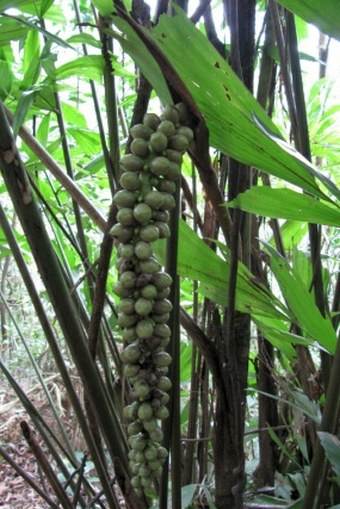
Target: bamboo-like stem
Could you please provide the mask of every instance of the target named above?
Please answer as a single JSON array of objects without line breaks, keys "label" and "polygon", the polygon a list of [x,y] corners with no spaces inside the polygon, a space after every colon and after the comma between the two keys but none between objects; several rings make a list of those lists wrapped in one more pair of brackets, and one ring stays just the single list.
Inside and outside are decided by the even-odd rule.
[{"label": "bamboo-like stem", "polygon": [[20,425],[24,436],[31,450],[49,482],[58,500],[61,504],[64,509],[73,509],[73,505],[70,500],[66,492],[59,481],[56,475],[51,466],[49,461],[32,433],[30,428],[26,421],[21,421]]},{"label": "bamboo-like stem", "polygon": [[19,475],[29,484],[52,509],[59,509],[59,505],[54,502],[39,486],[29,474],[17,464],[5,450],[0,446],[0,454],[4,459],[17,473]]},{"label": "bamboo-like stem", "polygon": [[45,285],[49,294],[60,324],[68,343],[83,383],[95,411],[106,442],[112,458],[119,456],[125,465],[126,457],[124,448],[122,444],[122,431],[117,416],[107,412],[108,404],[106,395],[98,369],[94,364],[85,341],[82,329],[77,318],[77,314],[70,296],[40,215],[30,189],[25,171],[15,147],[5,114],[1,107],[0,112],[0,123],[3,135],[0,141],[0,164],[4,179],[29,242]]}]

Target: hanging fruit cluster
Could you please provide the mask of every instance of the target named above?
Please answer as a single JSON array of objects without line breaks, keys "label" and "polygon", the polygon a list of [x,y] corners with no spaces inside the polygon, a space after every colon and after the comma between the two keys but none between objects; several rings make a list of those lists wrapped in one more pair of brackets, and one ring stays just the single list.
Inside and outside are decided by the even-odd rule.
[{"label": "hanging fruit cluster", "polygon": [[125,374],[132,386],[132,403],[124,408],[124,417],[129,423],[127,429],[131,449],[129,453],[130,466],[133,474],[131,482],[138,494],[151,487],[154,480],[160,476],[163,464],[167,456],[167,450],[160,445],[164,436],[159,422],[168,417],[169,412],[166,406],[169,400],[168,392],[171,388],[171,381],[167,376],[171,357],[165,350],[170,340],[171,331],[167,324],[172,307],[169,297],[172,279],[161,267],[153,254],[152,242],[170,237],[169,221],[171,209],[175,207],[174,193],[176,189],[176,181],[180,176],[182,156],[193,139],[193,131],[185,125],[187,115],[184,103],[169,107],[159,116],[150,112],[144,116],[143,123],[133,126],[130,131],[132,138],[131,153],[121,159],[122,174],[120,180],[121,189],[113,197],[118,209],[117,222],[111,231],[118,247],[117,267],[119,272],[119,280],[114,289],[120,300],[118,319],[125,345],[122,354]]}]

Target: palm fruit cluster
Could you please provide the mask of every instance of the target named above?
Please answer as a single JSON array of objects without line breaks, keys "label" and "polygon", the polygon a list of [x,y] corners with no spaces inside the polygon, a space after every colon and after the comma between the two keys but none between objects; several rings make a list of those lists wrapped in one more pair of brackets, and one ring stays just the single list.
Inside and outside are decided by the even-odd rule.
[{"label": "palm fruit cluster", "polygon": [[169,107],[159,116],[153,113],[145,114],[142,124],[134,125],[130,131],[132,137],[131,152],[121,159],[120,189],[113,198],[118,209],[117,222],[111,231],[118,249],[117,268],[120,276],[114,290],[120,298],[118,323],[121,328],[124,345],[122,356],[124,372],[132,387],[132,403],[124,408],[124,417],[128,423],[127,430],[131,449],[129,453],[130,466],[133,475],[131,482],[137,493],[141,494],[149,489],[162,472],[162,466],[167,456],[167,450],[160,445],[164,436],[159,422],[168,417],[169,412],[166,406],[169,400],[168,392],[171,388],[171,381],[167,376],[171,357],[165,350],[170,341],[171,332],[167,323],[173,306],[168,299],[172,281],[170,276],[163,270],[153,254],[153,241],[170,237],[169,221],[170,211],[176,206],[173,194],[176,189],[176,181],[180,176],[182,157],[193,138],[193,131],[186,124],[186,112],[184,104]]}]

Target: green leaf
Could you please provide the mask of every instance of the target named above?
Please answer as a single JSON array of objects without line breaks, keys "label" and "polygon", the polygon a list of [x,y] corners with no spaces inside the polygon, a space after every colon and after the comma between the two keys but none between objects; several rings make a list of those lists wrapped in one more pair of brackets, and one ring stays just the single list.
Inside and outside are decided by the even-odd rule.
[{"label": "green leaf", "polygon": [[340,40],[339,8],[338,0],[325,0],[321,2],[318,0],[278,0],[279,3],[308,22],[314,24],[323,32]]},{"label": "green leaf", "polygon": [[147,49],[144,44],[135,33],[128,23],[116,16],[113,20],[114,24],[128,37],[124,37],[113,30],[106,30],[106,32],[118,40],[125,52],[128,53],[138,66],[143,72],[147,79],[154,87],[160,99],[164,105],[172,104],[173,101],[164,77],[157,63],[154,58]]},{"label": "green leaf", "polygon": [[23,90],[27,90],[31,88],[36,82],[39,76],[40,72],[41,65],[40,56],[40,46],[39,35],[36,30],[30,30],[25,42],[23,61],[23,68],[24,76],[20,88]]},{"label": "green leaf", "polygon": [[113,4],[112,0],[92,0],[93,5],[97,8],[102,17],[110,16],[112,13],[114,9],[113,8]]},{"label": "green leaf", "polygon": [[50,124],[50,114],[46,114],[42,119],[38,128],[36,136],[38,140],[41,144],[42,146],[46,147],[48,143],[48,139]]},{"label": "green leaf", "polygon": [[[198,30],[179,8],[175,7],[176,16],[162,15],[156,27],[151,30],[153,39],[168,59],[193,96],[205,119],[210,132],[210,143],[216,148],[237,160],[260,169],[294,184],[321,198],[328,200],[315,182],[315,177],[322,178],[308,161],[286,143],[275,125],[225,61],[217,52],[202,33]],[[146,71],[149,62],[143,62],[142,71]],[[157,91],[157,83],[152,82],[153,85]],[[124,32],[126,26],[120,25]]]},{"label": "green leaf", "polygon": [[62,65],[55,70],[55,78],[58,80],[62,80],[70,77],[79,76],[89,80],[93,80],[102,83],[102,78],[104,70],[104,61],[101,55],[86,55],[88,56],[83,56],[70,61]]},{"label": "green leaf", "polygon": [[69,127],[67,131],[74,139],[81,150],[88,156],[91,154],[97,154],[100,147],[100,138],[98,133],[86,129],[74,128]]},{"label": "green leaf", "polygon": [[0,45],[6,45],[12,41],[21,39],[26,37],[28,31],[27,27],[22,25],[19,21],[7,18],[0,18]]},{"label": "green leaf", "polygon": [[261,187],[257,186],[243,193],[239,194],[235,199],[228,203],[228,207],[237,208],[249,212],[255,213],[265,217],[280,218],[319,224],[323,224],[333,226],[340,226],[340,209],[326,202],[318,200],[306,194],[299,193],[289,189],[275,189],[265,186]]},{"label": "green leaf", "polygon": [[1,78],[0,83],[0,98],[3,102],[9,94],[11,90],[12,84],[12,73],[10,64],[4,60],[0,60],[0,74]]},{"label": "green leaf", "polygon": [[81,34],[77,34],[73,35],[67,39],[68,44],[80,43],[89,45],[97,48],[101,48],[101,42],[93,36],[91,34],[85,33],[79,33]]},{"label": "green leaf", "polygon": [[336,335],[329,317],[323,317],[315,303],[313,296],[306,287],[297,271],[290,267],[287,261],[268,244],[263,242],[267,251],[270,255],[270,266],[279,284],[282,293],[289,307],[294,314],[296,321],[306,332],[309,336],[318,342],[320,346],[328,350],[329,352],[334,353],[336,344]]},{"label": "green leaf", "polygon": [[323,446],[326,456],[330,463],[336,475],[339,476],[340,474],[340,441],[337,436],[333,435],[329,433],[320,431],[318,434],[322,446]]},{"label": "green leaf", "polygon": [[[229,278],[229,262],[222,259],[183,221],[181,219],[179,229],[178,274],[191,280],[200,281],[199,290],[202,294],[218,304],[226,306],[227,301]],[[239,262],[238,269],[236,300],[236,308],[241,311],[257,315],[287,319],[286,309],[265,286],[260,283],[243,264]],[[166,245],[164,241],[159,241],[154,244],[156,253],[164,262]]]},{"label": "green leaf", "polygon": [[195,495],[196,492],[199,486],[198,484],[191,484],[183,486],[182,486],[181,490],[182,502],[182,507],[183,509],[187,509],[192,505]]},{"label": "green leaf", "polygon": [[23,124],[25,120],[27,114],[34,100],[34,97],[38,90],[29,90],[23,92],[20,97],[17,106],[14,116],[13,123],[13,134],[15,138],[18,133],[20,128]]}]

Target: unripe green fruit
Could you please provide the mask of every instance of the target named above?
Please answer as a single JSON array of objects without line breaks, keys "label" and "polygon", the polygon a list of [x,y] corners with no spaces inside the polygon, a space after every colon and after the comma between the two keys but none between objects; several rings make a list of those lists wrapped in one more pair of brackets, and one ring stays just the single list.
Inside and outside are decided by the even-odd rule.
[{"label": "unripe green fruit", "polygon": [[150,220],[152,216],[152,210],[150,206],[144,203],[140,203],[134,207],[133,214],[135,218],[139,223],[144,224],[148,223]]},{"label": "unripe green fruit", "polygon": [[[135,476],[137,476],[139,471],[140,465],[140,463],[136,463],[135,461],[131,461],[130,464],[131,473]],[[133,452],[135,452],[134,450]]]},{"label": "unripe green fruit", "polygon": [[179,114],[178,110],[175,106],[171,105],[166,107],[160,116],[161,120],[167,120],[171,121],[174,125],[177,125],[179,121]]},{"label": "unripe green fruit", "polygon": [[117,324],[121,327],[130,327],[136,324],[139,318],[140,317],[136,314],[131,314],[119,313],[118,315]]},{"label": "unripe green fruit", "polygon": [[151,311],[153,307],[153,301],[141,297],[139,298],[138,298],[134,305],[134,309],[137,314],[143,316],[144,316],[148,315]]},{"label": "unripe green fruit", "polygon": [[124,286],[119,281],[114,285],[113,289],[114,293],[120,297],[123,298],[129,297],[131,294],[131,290],[124,288]]},{"label": "unripe green fruit", "polygon": [[144,455],[146,460],[151,461],[156,459],[157,457],[158,459],[158,449],[157,447],[153,445],[148,445],[144,451]]},{"label": "unripe green fruit", "polygon": [[162,391],[166,392],[170,390],[172,386],[171,380],[167,377],[165,376],[161,376],[158,381],[157,387]]},{"label": "unripe green fruit", "polygon": [[113,200],[115,204],[119,207],[133,207],[136,201],[136,195],[134,192],[128,191],[124,189],[125,190],[120,190],[116,193],[115,194]]},{"label": "unripe green fruit", "polygon": [[149,147],[147,141],[141,138],[138,138],[133,140],[130,147],[133,154],[143,159],[147,157],[149,153]]},{"label": "unripe green fruit", "polygon": [[167,178],[168,180],[174,181],[178,180],[181,174],[181,167],[179,164],[172,162],[171,161],[168,169]]},{"label": "unripe green fruit", "polygon": [[159,368],[160,367],[166,367],[170,365],[172,361],[171,357],[167,352],[161,351],[163,352],[159,352],[152,355],[152,361],[154,365],[155,366]]},{"label": "unripe green fruit", "polygon": [[187,137],[180,134],[175,134],[177,135],[172,136],[169,141],[169,147],[180,152],[185,152],[187,149],[189,145],[189,141],[188,141]]},{"label": "unripe green fruit", "polygon": [[136,435],[134,435],[130,436],[129,441],[128,439],[130,445],[133,450],[138,451],[140,452],[144,450],[147,445],[147,440],[144,436],[143,434],[139,433]]},{"label": "unripe green fruit", "polygon": [[139,233],[142,240],[146,242],[151,242],[155,241],[159,239],[159,232],[158,228],[154,225],[153,224],[149,224],[141,228]]},{"label": "unripe green fruit", "polygon": [[136,281],[137,278],[135,273],[131,271],[126,271],[126,272],[121,273],[119,282],[123,285],[123,287],[127,289],[131,289],[135,287]]},{"label": "unripe green fruit", "polygon": [[134,385],[134,389],[135,393],[138,398],[145,398],[150,394],[151,390],[150,386],[145,382],[143,381],[138,380]]},{"label": "unripe green fruit", "polygon": [[125,347],[121,355],[122,360],[125,364],[127,363],[132,364],[136,362],[139,358],[141,354],[138,341],[130,344]]},{"label": "unripe green fruit", "polygon": [[153,299],[157,297],[158,292],[157,288],[153,285],[151,284],[149,284],[147,285],[141,289],[141,295],[146,299]]},{"label": "unripe green fruit", "polygon": [[151,477],[141,477],[141,485],[142,485],[144,489],[150,488],[152,484],[152,481]]},{"label": "unripe green fruit", "polygon": [[157,450],[158,454],[158,458],[161,460],[163,460],[167,458],[168,454],[168,452],[166,448],[162,446],[159,446]]},{"label": "unripe green fruit", "polygon": [[156,114],[152,113],[146,113],[143,118],[143,124],[149,128],[153,130],[156,130],[161,121],[159,117]]},{"label": "unripe green fruit", "polygon": [[158,191],[151,191],[144,197],[144,202],[148,205],[154,210],[160,209],[164,204],[164,194],[166,193],[162,193]]},{"label": "unripe green fruit", "polygon": [[160,315],[164,313],[170,313],[173,308],[173,306],[171,302],[167,299],[160,299],[155,302],[153,306],[153,312],[156,313],[160,314]]},{"label": "unripe green fruit", "polygon": [[130,343],[136,340],[137,339],[137,335],[135,327],[131,327],[127,328],[124,328],[122,332],[122,337],[124,341]]},{"label": "unripe green fruit", "polygon": [[140,262],[140,267],[143,272],[147,274],[151,274],[156,273],[159,271],[160,267],[159,263],[152,257],[147,260],[144,260]]},{"label": "unripe green fruit", "polygon": [[171,336],[171,332],[169,326],[165,324],[156,324],[154,328],[154,334],[163,338],[167,338],[167,337]]},{"label": "unripe green fruit", "polygon": [[135,312],[135,300],[131,298],[125,298],[121,300],[119,304],[119,311],[124,313],[127,314],[134,314]]},{"label": "unripe green fruit", "polygon": [[170,275],[165,272],[158,272],[154,274],[153,273],[152,281],[158,290],[161,290],[165,288],[170,287],[172,283],[172,279]]},{"label": "unripe green fruit", "polygon": [[143,138],[145,140],[149,140],[150,137],[153,131],[150,128],[143,124],[135,124],[130,130],[130,132],[131,136],[135,139],[139,138]]},{"label": "unripe green fruit", "polygon": [[154,414],[157,419],[163,420],[168,418],[169,416],[169,410],[164,406],[154,412],[156,413]]},{"label": "unripe green fruit", "polygon": [[176,134],[185,136],[187,139],[189,143],[193,140],[194,136],[193,130],[186,126],[181,126],[177,129]]},{"label": "unripe green fruit", "polygon": [[123,416],[124,418],[129,420],[136,419],[139,406],[137,403],[133,403],[124,407],[123,412]]},{"label": "unripe green fruit", "polygon": [[170,313],[164,313],[162,314],[152,314],[151,317],[157,325],[158,324],[168,323],[170,317]]},{"label": "unripe green fruit", "polygon": [[166,239],[170,237],[171,236],[171,232],[169,226],[165,223],[161,221],[157,221],[154,223],[157,227],[159,231],[159,238],[162,239]]},{"label": "unripe green fruit", "polygon": [[150,439],[154,442],[162,442],[162,441],[164,437],[163,432],[160,427],[157,427],[157,428],[149,433]]},{"label": "unripe green fruit", "polygon": [[141,451],[135,451],[135,461],[138,466],[138,472],[140,467],[140,466],[144,461],[144,453]]},{"label": "unripe green fruit", "polygon": [[141,478],[142,479],[148,477],[150,477],[150,473],[151,473],[150,469],[147,464],[145,464],[145,463],[141,465],[139,469],[139,474]]},{"label": "unripe green fruit", "polygon": [[158,300],[169,297],[170,293],[170,287],[168,287],[161,290],[159,290],[156,299]]},{"label": "unripe green fruit", "polygon": [[141,186],[141,182],[139,178],[139,174],[138,173],[134,173],[130,171],[125,171],[121,176],[119,182],[120,180],[120,185],[125,189],[129,191],[134,191],[138,190]]},{"label": "unripe green fruit", "polygon": [[130,423],[127,428],[127,432],[129,436],[138,434],[139,433],[143,430],[143,424],[139,421],[135,421],[131,423]]},{"label": "unripe green fruit", "polygon": [[174,197],[171,194],[163,192],[164,193],[161,193],[163,197],[163,202],[162,209],[165,210],[172,210],[176,205]]},{"label": "unripe green fruit", "polygon": [[158,176],[166,176],[170,164],[169,160],[165,157],[160,156],[153,159],[150,164],[150,171],[154,174]]},{"label": "unripe green fruit", "polygon": [[150,258],[152,254],[152,248],[149,242],[139,241],[135,246],[135,254],[138,259],[142,260],[146,260]]},{"label": "unripe green fruit", "polygon": [[155,132],[157,133],[152,134],[149,141],[150,145],[154,152],[161,153],[167,148],[168,144],[168,139],[164,134],[160,132]]},{"label": "unripe green fruit", "polygon": [[167,405],[170,399],[170,395],[165,392],[164,391],[160,399],[161,405],[165,406],[166,405]]},{"label": "unripe green fruit", "polygon": [[111,228],[110,233],[110,235],[115,238],[117,238],[120,242],[125,243],[129,241],[132,237],[133,231],[131,227],[126,227],[119,223],[117,223]]},{"label": "unripe green fruit", "polygon": [[157,132],[161,132],[162,133],[169,138],[174,135],[176,131],[175,126],[173,122],[169,120],[163,120],[159,125],[157,129]]},{"label": "unripe green fruit", "polygon": [[136,376],[140,370],[140,365],[138,364],[128,364],[124,366],[124,374],[127,378],[131,378]]},{"label": "unripe green fruit", "polygon": [[131,208],[123,207],[118,211],[117,216],[117,221],[124,226],[132,226],[134,223],[133,209]]},{"label": "unripe green fruit", "polygon": [[142,487],[141,486],[141,481],[139,476],[138,475],[131,477],[131,484],[134,489]]},{"label": "unripe green fruit", "polygon": [[154,327],[153,321],[149,319],[143,319],[138,322],[136,326],[136,332],[138,337],[142,339],[150,337],[153,333]]},{"label": "unripe green fruit", "polygon": [[131,244],[128,244],[120,245],[120,255],[123,259],[128,260],[132,260],[134,256],[135,252],[134,249],[134,245],[130,243]]},{"label": "unripe green fruit", "polygon": [[179,122],[184,125],[188,122],[188,110],[186,106],[183,102],[180,102],[175,105],[179,118]]},{"label": "unripe green fruit", "polygon": [[147,421],[152,418],[153,414],[153,410],[150,404],[146,402],[144,402],[140,404],[137,415],[138,415],[138,417],[142,422]]},{"label": "unripe green fruit", "polygon": [[161,179],[157,185],[157,189],[160,191],[161,191],[173,194],[176,190],[176,183],[171,180],[167,179],[163,179],[162,181]]},{"label": "unripe green fruit", "polygon": [[155,431],[153,430],[157,429],[158,425],[156,418],[152,417],[148,420],[144,420],[143,423],[144,429],[148,432]]},{"label": "unripe green fruit", "polygon": [[121,166],[125,169],[125,172],[137,172],[141,171],[144,163],[143,159],[137,156],[140,154],[136,154],[134,153],[132,154],[128,154],[121,158],[120,162]]},{"label": "unripe green fruit", "polygon": [[169,211],[165,210],[158,210],[153,212],[153,217],[154,221],[168,223],[170,219],[170,215]]},{"label": "unripe green fruit", "polygon": [[182,158],[182,153],[176,150],[172,149],[167,149],[165,153],[166,158],[171,162],[177,163],[177,164],[181,165],[183,157]]}]

